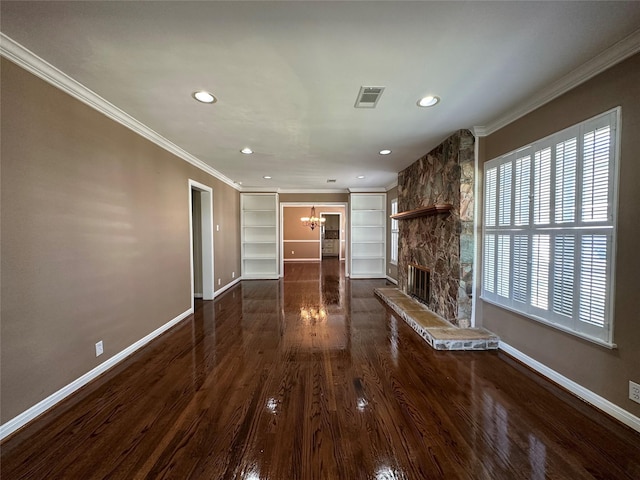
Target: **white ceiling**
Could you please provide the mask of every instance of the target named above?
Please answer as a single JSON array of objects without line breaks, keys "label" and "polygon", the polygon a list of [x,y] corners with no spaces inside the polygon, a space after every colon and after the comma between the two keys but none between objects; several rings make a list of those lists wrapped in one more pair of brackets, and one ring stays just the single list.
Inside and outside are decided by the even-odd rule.
[{"label": "white ceiling", "polygon": [[[303,2],[204,2],[170,1],[13,2],[1,1],[1,29],[3,33],[233,181],[242,182],[243,187],[263,187],[302,190],[390,186],[397,178],[397,172],[414,162],[457,129],[494,124],[597,55],[634,33],[640,25],[640,2]],[[353,105],[361,85],[386,86],[376,109],[356,109]],[[208,89],[220,99],[213,105],[198,104],[190,95],[197,89]],[[431,109],[417,108],[416,101],[428,93],[442,97],[441,104]],[[256,152],[248,157],[238,151],[248,145]],[[394,151],[389,157],[377,154],[384,147]]]}]

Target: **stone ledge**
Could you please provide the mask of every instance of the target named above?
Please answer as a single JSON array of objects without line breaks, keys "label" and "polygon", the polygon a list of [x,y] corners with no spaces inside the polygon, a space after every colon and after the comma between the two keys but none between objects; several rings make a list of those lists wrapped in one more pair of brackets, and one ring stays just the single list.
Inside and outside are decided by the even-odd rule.
[{"label": "stone ledge", "polygon": [[405,321],[411,327],[433,348],[437,350],[494,350],[499,348],[499,338],[488,330],[479,328],[459,328],[452,325],[447,321],[429,310],[422,304],[394,287],[383,287],[374,289],[374,293]]}]

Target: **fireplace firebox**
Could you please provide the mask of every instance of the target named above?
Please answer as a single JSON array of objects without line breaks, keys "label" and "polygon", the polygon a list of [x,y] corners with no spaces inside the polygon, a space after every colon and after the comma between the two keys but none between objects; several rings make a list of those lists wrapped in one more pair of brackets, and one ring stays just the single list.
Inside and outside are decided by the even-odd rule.
[{"label": "fireplace firebox", "polygon": [[423,303],[429,306],[430,294],[430,270],[427,268],[416,264],[410,263],[408,266],[408,274],[407,278],[408,282],[408,294]]}]

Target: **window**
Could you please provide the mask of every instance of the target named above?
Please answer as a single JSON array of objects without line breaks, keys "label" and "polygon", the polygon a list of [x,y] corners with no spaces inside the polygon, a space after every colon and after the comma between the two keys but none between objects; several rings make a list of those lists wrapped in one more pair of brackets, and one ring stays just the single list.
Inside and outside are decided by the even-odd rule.
[{"label": "window", "polygon": [[[391,219],[391,240],[390,255],[391,253],[390,263],[397,264],[398,260],[398,245],[399,231],[398,220],[394,219]],[[397,198],[391,201],[391,214],[393,215],[398,213],[398,202]]]},{"label": "window", "polygon": [[619,109],[615,109],[486,163],[484,177],[484,208],[482,294],[483,299],[599,343],[612,345],[612,293],[616,223],[616,206],[617,138]]}]

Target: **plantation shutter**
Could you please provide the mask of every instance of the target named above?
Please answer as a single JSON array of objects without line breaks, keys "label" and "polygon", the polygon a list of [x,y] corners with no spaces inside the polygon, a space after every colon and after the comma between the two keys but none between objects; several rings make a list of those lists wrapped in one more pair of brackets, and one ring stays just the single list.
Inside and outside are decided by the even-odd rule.
[{"label": "plantation shutter", "polygon": [[492,168],[487,171],[485,175],[485,225],[490,226],[496,226],[497,202],[497,168]]},{"label": "plantation shutter", "polygon": [[574,283],[575,261],[575,235],[557,235],[554,240],[553,279],[553,311],[558,314],[570,317],[574,309]]},{"label": "plantation shutter", "polygon": [[582,205],[582,220],[586,222],[606,221],[609,216],[609,191],[610,151],[611,147],[610,138],[610,129],[608,125],[585,133],[583,138],[584,146]]},{"label": "plantation shutter", "polygon": [[605,235],[584,235],[581,240],[579,319],[582,322],[602,327],[605,323],[607,262],[607,239]]},{"label": "plantation shutter", "polygon": [[534,206],[533,213],[534,223],[538,225],[543,224],[548,224],[550,220],[551,179],[551,148],[549,147],[535,152],[534,157]]},{"label": "plantation shutter", "polygon": [[619,110],[615,109],[485,163],[484,200],[482,298],[593,341],[612,345],[612,291],[615,251],[615,202],[617,161],[616,150]]},{"label": "plantation shutter", "polygon": [[515,188],[515,215],[514,224],[518,226],[528,225],[530,216],[531,180],[531,154],[516,159]]},{"label": "plantation shutter", "polygon": [[575,222],[576,192],[577,146],[577,138],[575,137],[565,141],[561,142],[556,145],[556,176],[555,199],[555,223]]}]

